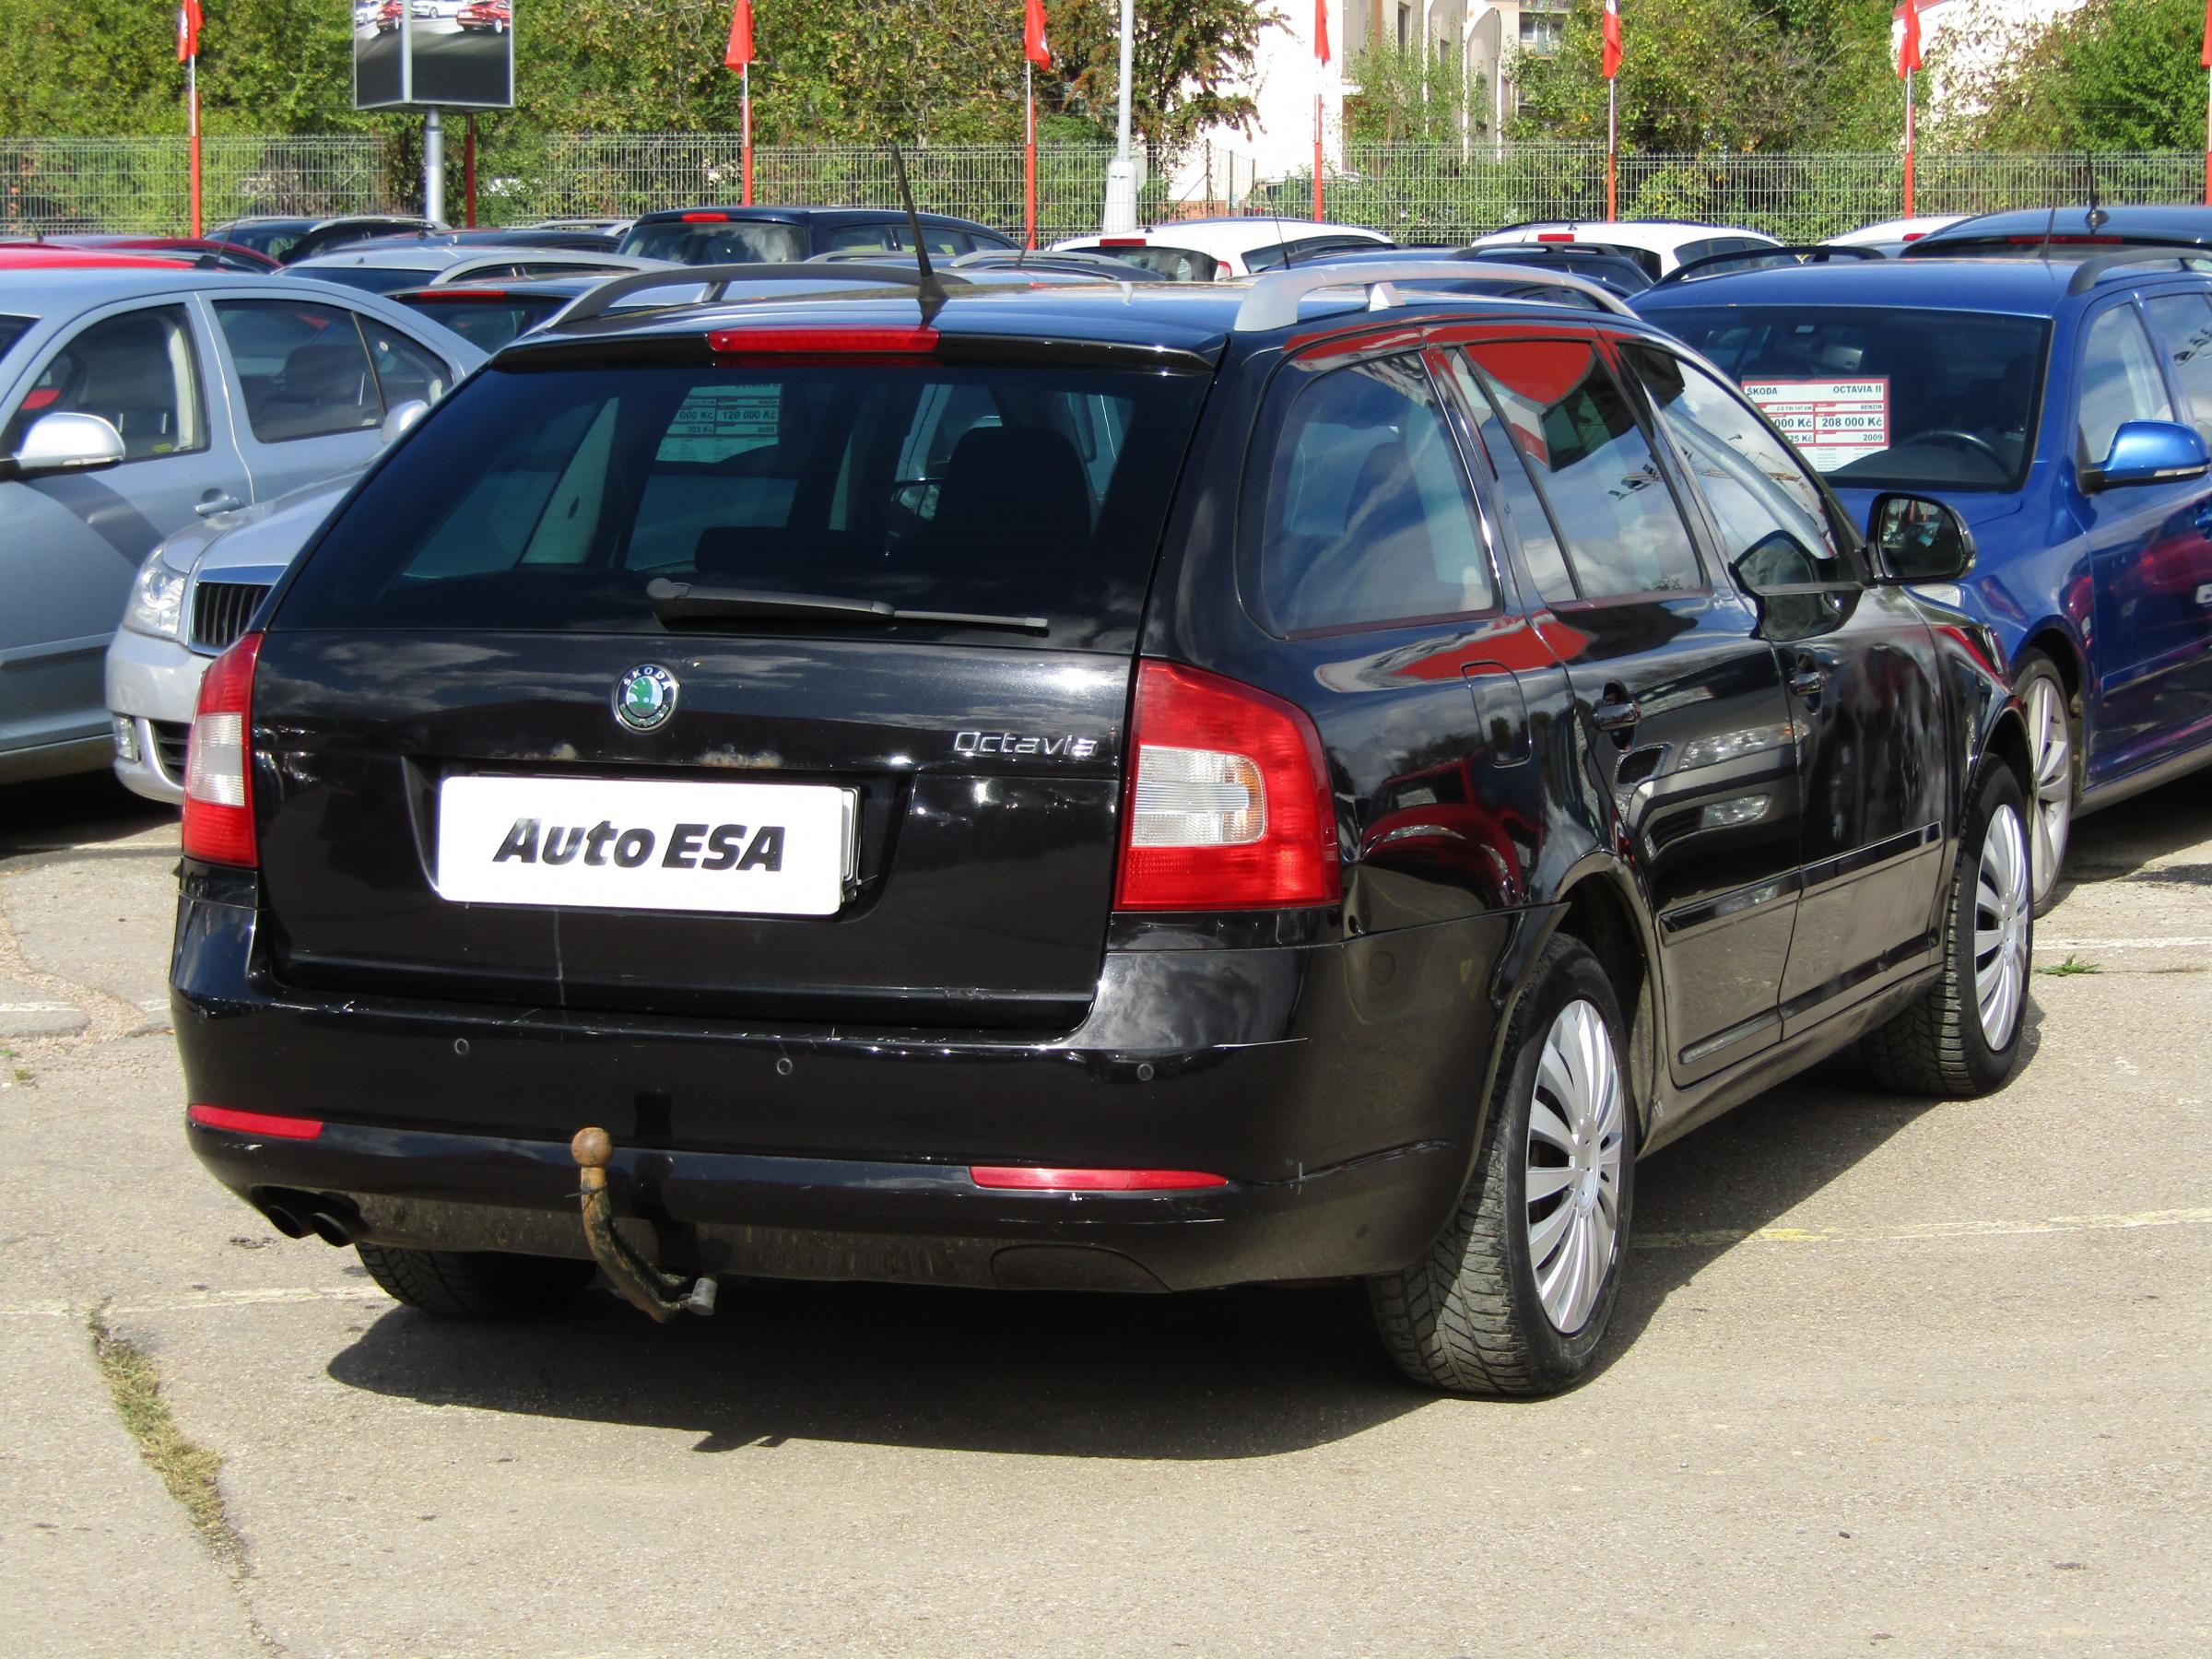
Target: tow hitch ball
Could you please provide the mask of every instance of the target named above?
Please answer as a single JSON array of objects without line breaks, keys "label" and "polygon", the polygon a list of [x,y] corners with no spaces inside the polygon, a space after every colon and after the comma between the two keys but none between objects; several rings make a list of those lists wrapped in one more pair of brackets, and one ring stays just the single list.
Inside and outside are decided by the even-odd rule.
[{"label": "tow hitch ball", "polygon": [[641,1258],[619,1236],[615,1227],[606,1170],[615,1151],[610,1135],[601,1127],[585,1127],[573,1136],[570,1149],[580,1169],[582,1230],[593,1256],[623,1298],[661,1324],[684,1312],[711,1317],[715,1308],[717,1280],[702,1276],[694,1280],[663,1273]]}]

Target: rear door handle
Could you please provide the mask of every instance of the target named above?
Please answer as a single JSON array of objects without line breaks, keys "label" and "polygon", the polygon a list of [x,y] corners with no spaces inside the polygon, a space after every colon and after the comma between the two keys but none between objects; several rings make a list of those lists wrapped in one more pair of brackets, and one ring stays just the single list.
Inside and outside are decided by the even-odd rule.
[{"label": "rear door handle", "polygon": [[214,491],[204,496],[194,507],[194,513],[202,517],[208,517],[222,512],[239,510],[244,505],[240,499],[227,492]]},{"label": "rear door handle", "polygon": [[1809,701],[1818,698],[1828,683],[1829,676],[1826,671],[1809,665],[1800,667],[1791,677],[1788,682],[1789,688],[1798,696]]}]

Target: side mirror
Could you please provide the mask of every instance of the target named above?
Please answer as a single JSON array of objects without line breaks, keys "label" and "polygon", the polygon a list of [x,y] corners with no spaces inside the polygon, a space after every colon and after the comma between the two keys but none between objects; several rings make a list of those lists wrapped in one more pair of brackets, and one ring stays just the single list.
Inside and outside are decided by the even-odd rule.
[{"label": "side mirror", "polygon": [[2194,428],[2171,421],[2140,420],[2124,422],[2117,429],[2108,456],[2100,465],[2081,468],[2078,482],[2086,494],[2108,488],[2186,480],[2204,477],[2212,467],[2212,453]]},{"label": "side mirror", "polygon": [[410,399],[394,406],[388,410],[381,425],[381,439],[385,445],[391,444],[418,423],[429,411],[429,404],[418,399]]},{"label": "side mirror", "polygon": [[1882,571],[1888,579],[1900,582],[1944,582],[1960,580],[1971,567],[1976,554],[1973,535],[1957,512],[1942,502],[1907,495],[1886,495],[1876,499],[1870,513],[1868,533]]},{"label": "side mirror", "polygon": [[26,430],[19,452],[10,460],[6,470],[12,477],[26,477],[95,470],[114,465],[126,459],[124,443],[115,426],[102,417],[73,412],[59,412],[41,417]]}]

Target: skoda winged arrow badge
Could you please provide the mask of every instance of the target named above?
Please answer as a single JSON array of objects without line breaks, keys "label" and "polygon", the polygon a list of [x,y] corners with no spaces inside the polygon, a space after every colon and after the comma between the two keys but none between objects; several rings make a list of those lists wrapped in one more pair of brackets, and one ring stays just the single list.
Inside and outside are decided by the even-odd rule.
[{"label": "skoda winged arrow badge", "polygon": [[632,730],[642,732],[655,730],[668,720],[677,706],[679,686],[673,675],[660,665],[647,664],[631,667],[618,678],[611,703],[618,720]]}]

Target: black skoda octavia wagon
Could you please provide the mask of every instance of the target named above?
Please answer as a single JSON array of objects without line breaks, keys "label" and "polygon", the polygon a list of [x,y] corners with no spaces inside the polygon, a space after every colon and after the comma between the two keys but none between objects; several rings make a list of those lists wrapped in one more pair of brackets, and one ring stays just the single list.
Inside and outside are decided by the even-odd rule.
[{"label": "black skoda octavia wagon", "polygon": [[438,1314],[506,1316],[554,1306],[599,1271],[656,1317],[708,1308],[724,1276],[1136,1292],[1357,1277],[1396,1363],[1430,1386],[1498,1394],[1557,1390],[1591,1365],[1627,1265],[1636,1158],[1847,1044],[1896,1088],[1960,1096],[1996,1087],[2016,1062],[2031,942],[2022,724],[1983,630],[1900,585],[1957,576],[1972,547],[1921,502],[1877,501],[1871,545],[1771,426],[1702,360],[1557,273],[1506,270],[1500,283],[1559,285],[1569,305],[1467,293],[1465,265],[1362,264],[1197,288],[840,273],[844,293],[795,296],[789,272],[744,266],[709,301],[620,310],[665,276],[624,278],[497,357],[381,459],[208,675],[192,735],[173,991],[196,1156],[282,1231],[350,1245],[394,1298]]}]

